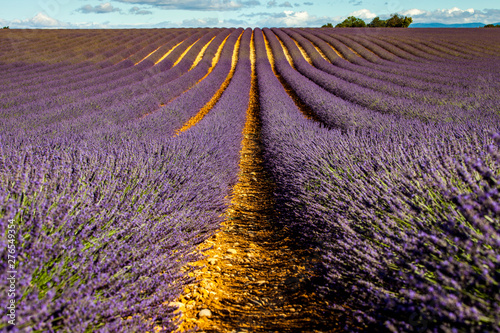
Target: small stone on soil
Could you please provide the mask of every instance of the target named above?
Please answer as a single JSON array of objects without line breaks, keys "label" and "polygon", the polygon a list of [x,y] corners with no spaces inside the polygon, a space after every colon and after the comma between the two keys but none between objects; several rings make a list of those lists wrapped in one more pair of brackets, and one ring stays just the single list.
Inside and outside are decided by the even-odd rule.
[{"label": "small stone on soil", "polygon": [[203,309],[199,312],[198,316],[201,318],[202,317],[211,317],[212,315],[211,311],[208,309]]}]

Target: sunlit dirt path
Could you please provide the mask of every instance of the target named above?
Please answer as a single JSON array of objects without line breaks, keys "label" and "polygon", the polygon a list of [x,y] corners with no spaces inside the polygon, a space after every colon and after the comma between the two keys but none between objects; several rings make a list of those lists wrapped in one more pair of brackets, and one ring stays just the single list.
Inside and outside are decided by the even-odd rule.
[{"label": "sunlit dirt path", "polygon": [[291,242],[282,230],[277,230],[273,222],[276,217],[273,211],[272,191],[274,186],[264,171],[260,139],[259,99],[255,72],[255,52],[252,39],[252,85],[241,153],[239,181],[233,190],[233,197],[227,213],[226,221],[220,232],[204,243],[201,248],[213,248],[205,252],[207,259],[194,265],[204,267],[195,274],[198,282],[188,287],[176,303],[170,304],[179,307],[184,321],[180,331],[196,328],[203,332],[336,332],[334,318],[330,318],[326,311],[327,304],[317,298],[311,281],[315,279],[313,265],[317,256],[308,249],[292,250]]},{"label": "sunlit dirt path", "polygon": [[[240,44],[243,33],[241,33],[234,47],[231,65],[231,69],[226,78],[219,89],[212,97],[208,103],[195,115],[179,129],[176,132],[175,136],[176,136],[194,126],[209,112],[215,105],[222,95],[225,90],[229,85],[234,74],[236,67],[238,61],[239,49]],[[219,48],[217,53],[212,62],[212,65],[206,75],[198,81],[200,82],[208,76],[215,66],[220,58],[220,55],[222,52],[223,45],[227,39],[226,39]]]}]

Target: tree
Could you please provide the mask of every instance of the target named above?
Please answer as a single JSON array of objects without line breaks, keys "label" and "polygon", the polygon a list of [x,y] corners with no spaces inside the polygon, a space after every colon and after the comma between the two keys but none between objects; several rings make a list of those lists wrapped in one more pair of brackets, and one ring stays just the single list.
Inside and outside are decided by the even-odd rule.
[{"label": "tree", "polygon": [[413,18],[404,16],[397,14],[393,14],[390,18],[385,21],[386,23],[386,27],[402,27],[406,28],[412,23],[412,19]]},{"label": "tree", "polygon": [[376,17],[366,26],[371,27],[386,27],[387,22],[384,20],[382,20],[378,17]]},{"label": "tree", "polygon": [[10,29],[9,26],[4,26],[3,29]]},{"label": "tree", "polygon": [[497,25],[492,24],[488,24],[483,27],[488,28],[500,28],[500,24],[495,24]]},{"label": "tree", "polygon": [[[342,22],[336,25],[335,27],[342,27],[340,28],[347,27],[402,27],[407,28],[412,22],[412,17],[403,16],[398,14],[393,14],[390,18],[386,20],[381,20],[380,17],[376,17],[367,25],[362,19],[354,17],[355,16],[350,16]],[[332,27],[332,23],[327,23],[321,27]],[[491,25],[485,26],[487,27]]]},{"label": "tree", "polygon": [[347,19],[340,23],[335,26],[338,27],[366,27],[366,24],[362,19],[354,17],[355,16],[349,16]]},{"label": "tree", "polygon": [[411,17],[407,17],[405,16],[403,23],[403,27],[406,28],[408,28],[411,24],[413,21]]}]

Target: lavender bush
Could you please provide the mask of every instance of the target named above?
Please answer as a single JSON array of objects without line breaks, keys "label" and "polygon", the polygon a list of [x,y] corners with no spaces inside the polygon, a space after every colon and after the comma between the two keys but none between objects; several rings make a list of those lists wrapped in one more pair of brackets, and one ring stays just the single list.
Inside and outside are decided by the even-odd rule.
[{"label": "lavender bush", "polygon": [[379,114],[379,122],[392,124],[381,131],[376,127],[350,130],[328,129],[309,119],[305,119],[272,73],[265,50],[261,32],[256,28],[257,68],[263,124],[263,142],[267,168],[277,185],[275,198],[281,226],[290,230],[303,243],[314,244],[323,259],[318,268],[325,276],[326,282],[319,286],[348,331],[441,332],[473,332],[498,331],[499,323],[499,225],[498,194],[499,166],[498,153],[499,135],[492,137],[487,133],[499,132],[498,121],[489,123],[424,123],[403,118],[388,120],[389,115]]},{"label": "lavender bush", "polygon": [[[500,134],[498,33],[470,29],[459,35],[446,30],[378,29],[254,29],[234,28],[101,31],[8,31],[0,33],[0,233],[5,236],[14,225],[16,250],[16,327],[0,322],[1,331],[174,331],[179,323],[170,304],[193,279],[181,268],[203,256],[195,249],[219,227],[237,179],[239,155],[251,84],[250,41],[254,40],[265,168],[274,181],[276,221],[301,248],[313,248],[317,256],[313,266],[321,277],[312,281],[333,312],[347,332],[500,332],[500,308]],[[6,237],[0,237],[0,280],[6,281],[8,244]],[[206,107],[210,111],[192,127],[176,136],[177,130]],[[273,69],[267,53],[266,39],[273,56]],[[2,292],[0,302],[4,306],[9,298]],[[211,63],[220,50],[217,64]],[[233,69],[233,53],[238,61]]]},{"label": "lavender bush", "polygon": [[[28,331],[152,331],[155,326],[171,332],[177,324],[173,311],[167,304],[175,299],[192,279],[180,268],[201,257],[193,250],[218,227],[227,204],[231,189],[237,178],[240,145],[249,97],[251,68],[249,57],[251,30],[247,30],[241,38],[240,59],[230,84],[210,113],[192,130],[176,137],[160,132],[161,123],[143,128],[142,136],[138,137],[118,123],[98,123],[76,131],[68,131],[64,126],[71,125],[55,119],[46,125],[46,134],[40,135],[40,129],[2,127],[0,171],[1,177],[0,196],[2,221],[15,220],[17,252],[17,322],[15,330]],[[0,268],[2,279],[6,279],[7,269],[6,262],[2,261]],[[6,239],[2,237],[1,256],[6,257]],[[7,224],[2,222],[0,232],[5,235]],[[2,320],[1,329],[13,329]],[[5,304],[7,295],[3,294],[0,303]]]}]

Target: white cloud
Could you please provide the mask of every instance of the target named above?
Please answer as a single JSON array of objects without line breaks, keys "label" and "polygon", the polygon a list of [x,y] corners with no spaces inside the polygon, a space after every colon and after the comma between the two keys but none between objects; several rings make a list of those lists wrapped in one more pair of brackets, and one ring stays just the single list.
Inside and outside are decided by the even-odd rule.
[{"label": "white cloud", "polygon": [[42,13],[38,13],[38,14],[34,16],[31,20],[35,25],[42,26],[49,26],[53,27],[63,25],[61,22]]},{"label": "white cloud", "polygon": [[94,7],[90,5],[86,5],[76,10],[79,12],[86,14],[94,13],[95,14],[104,14],[114,12],[121,12],[121,9],[112,6],[111,3],[107,2],[107,3],[100,4],[95,6]]},{"label": "white cloud", "polygon": [[[63,22],[49,16],[45,13],[40,12],[31,18],[27,19],[9,21],[0,19],[0,26],[8,26],[12,28],[119,28],[194,27],[206,26],[221,27],[249,26],[256,27],[319,27],[327,23],[335,24],[344,20],[347,16],[315,16],[306,11],[285,10],[280,12],[263,11],[252,13],[243,13],[231,19],[227,18],[223,19],[217,18],[195,18],[183,21],[147,22],[132,24],[113,24],[109,22]],[[434,22],[447,24],[470,23],[478,22],[487,24],[500,22],[500,9],[489,9],[479,10],[470,8],[464,9],[454,7],[449,9],[442,9],[431,11],[427,11],[416,8],[400,11],[399,14],[412,17],[414,23],[429,23]],[[368,10],[364,9],[351,13],[350,15],[362,18],[368,23],[374,16],[379,16],[383,19],[387,18],[390,14],[379,13],[375,14]],[[129,13],[136,13],[140,7],[136,7]]]},{"label": "white cloud", "polygon": [[243,8],[256,6],[261,4],[258,0],[116,0],[116,1],[130,4],[147,5],[162,9],[196,10],[197,11],[226,11],[242,9]]},{"label": "white cloud", "polygon": [[291,11],[284,11],[287,17],[283,18],[283,22],[288,26],[298,26],[305,23],[310,20],[310,16],[308,12],[306,11],[295,12]]},{"label": "white cloud", "polygon": [[147,10],[143,9],[140,9],[140,8],[136,6],[132,8],[129,11],[130,14],[139,15],[149,15],[153,14],[152,11]]},{"label": "white cloud", "polygon": [[290,2],[287,1],[282,3],[278,6],[281,7],[291,8],[293,7]]},{"label": "white cloud", "polygon": [[67,22],[62,22],[50,17],[44,13],[39,13],[32,18],[21,20],[6,21],[0,18],[0,25],[5,26],[10,26],[10,28],[34,28],[38,29],[43,28],[47,28],[56,29],[60,28],[83,29],[114,29],[137,28],[162,28],[185,27],[228,27],[249,26],[248,21],[233,19],[205,18],[192,19],[181,21],[167,21],[156,23],[115,24],[108,21],[102,22],[101,23],[89,21],[90,22],[75,22],[71,23]]},{"label": "white cloud", "polygon": [[231,27],[248,26],[247,22],[243,20],[229,19],[222,19],[214,17],[210,17],[206,18],[200,18],[186,19],[180,22],[174,22],[168,21],[155,24],[150,27],[158,28],[181,27],[185,28],[202,27]]},{"label": "white cloud", "polygon": [[348,15],[350,16],[354,16],[363,19],[372,19],[376,17],[377,15],[371,12],[370,10],[366,9],[360,9],[362,10],[355,11]]},{"label": "white cloud", "polygon": [[71,27],[69,23],[60,21],[50,17],[44,13],[40,12],[33,17],[28,19],[20,20],[13,20],[9,23],[11,28],[66,28]]},{"label": "white cloud", "polygon": [[267,2],[267,7],[269,8],[280,7],[291,8],[294,6],[288,1],[282,2],[278,4],[279,3],[275,0],[272,0]]},{"label": "white cloud", "polygon": [[441,10],[442,12],[450,14],[457,13],[461,13],[465,12],[474,13],[474,11],[473,9],[461,10],[461,9],[457,7],[454,7],[450,9]]},{"label": "white cloud", "polygon": [[399,13],[405,16],[412,16],[421,15],[425,13],[425,11],[418,9],[409,9],[411,10],[407,10]]},{"label": "white cloud", "polygon": [[[278,13],[256,13],[252,15],[243,15],[248,17],[261,18],[256,22],[256,26],[279,27],[318,27],[329,22],[335,24],[342,21],[348,16],[353,16],[361,18],[368,23],[375,17],[387,18],[391,15],[382,13],[374,13],[367,9],[363,9],[353,12],[346,16],[327,17],[325,16],[320,17],[309,14],[307,11],[294,11],[288,10]],[[442,9],[430,11],[415,8],[399,12],[399,14],[412,17],[414,23],[426,23],[435,22],[451,24],[454,23],[465,23],[478,22],[487,24],[500,22],[500,9],[494,9],[476,10],[472,8],[462,10],[458,7],[454,7],[449,9]]]},{"label": "white cloud", "polygon": [[137,28],[141,26],[130,25],[111,25],[109,21],[100,23],[94,22],[72,22],[72,23],[60,21],[49,16],[46,13],[40,12],[33,17],[28,19],[19,20],[19,19],[8,21],[2,21],[0,18],[0,22],[4,22],[3,25],[7,25],[11,28],[24,29],[26,28],[31,29],[62,29],[66,28],[77,29],[88,29],[90,28],[95,29],[118,28]]},{"label": "white cloud", "polygon": [[429,23],[433,22],[449,24],[474,23],[478,22],[487,24],[500,22],[500,9],[492,9],[476,10],[472,8],[466,9],[461,9],[457,7],[455,7],[448,9],[438,9],[433,11],[429,11],[417,9],[412,9],[400,12],[400,14],[413,17],[413,23]]},{"label": "white cloud", "polygon": [[256,26],[263,27],[319,27],[324,24],[330,22],[336,22],[340,20],[340,17],[325,17],[327,16],[320,17],[311,15],[306,11],[296,11],[286,10],[279,13],[269,13],[262,18],[256,22]]}]

